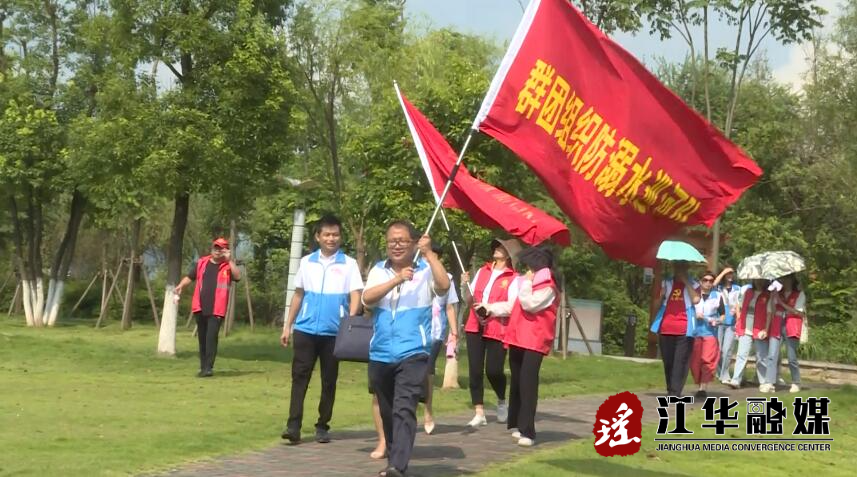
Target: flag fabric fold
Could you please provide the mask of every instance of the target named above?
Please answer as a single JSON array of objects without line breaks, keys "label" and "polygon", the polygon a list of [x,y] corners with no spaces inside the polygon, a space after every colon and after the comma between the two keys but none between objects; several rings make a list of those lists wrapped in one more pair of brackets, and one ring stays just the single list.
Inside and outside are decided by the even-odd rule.
[{"label": "flag fabric fold", "polygon": [[[559,220],[539,209],[502,190],[473,177],[462,164],[456,174],[454,180],[444,201],[443,207],[464,210],[477,225],[492,229],[501,229],[528,244],[533,245],[549,240],[564,246],[570,245],[570,234],[568,228]],[[420,111],[415,107],[396,89],[424,171],[436,201],[438,202],[457,159],[456,153],[440,133]]]},{"label": "flag fabric fold", "polygon": [[591,24],[568,0],[531,0],[472,127],[510,147],[538,176],[561,209],[612,257],[643,265],[653,264],[658,244],[681,228],[696,224],[710,225],[762,175],[761,169],[741,150],[655,78],[635,58]]}]

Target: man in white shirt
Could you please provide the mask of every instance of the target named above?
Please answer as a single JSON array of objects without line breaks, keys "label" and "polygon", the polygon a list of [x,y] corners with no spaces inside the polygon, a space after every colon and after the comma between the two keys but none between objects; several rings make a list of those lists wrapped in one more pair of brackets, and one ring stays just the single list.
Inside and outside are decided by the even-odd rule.
[{"label": "man in white shirt", "polygon": [[281,335],[281,344],[285,347],[292,343],[293,347],[291,396],[289,418],[281,436],[294,444],[299,442],[303,416],[303,406],[306,393],[316,361],[320,362],[322,387],[319,405],[319,418],[315,425],[316,431],[315,438],[318,443],[330,443],[329,428],[335,396],[338,373],[338,363],[333,354],[340,321],[350,315],[358,315],[360,308],[360,292],[364,285],[356,261],[341,251],[341,221],[330,214],[321,218],[316,226],[315,238],[320,249],[302,258],[295,281],[296,288]]}]

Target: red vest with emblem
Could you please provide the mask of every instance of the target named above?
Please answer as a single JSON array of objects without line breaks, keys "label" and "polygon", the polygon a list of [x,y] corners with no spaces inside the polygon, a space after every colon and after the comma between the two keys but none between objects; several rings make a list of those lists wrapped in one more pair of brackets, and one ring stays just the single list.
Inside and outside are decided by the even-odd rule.
[{"label": "red vest with emblem", "polygon": [[[511,268],[505,268],[495,280],[488,295],[488,303],[508,301],[508,288],[516,278],[516,272]],[[503,317],[488,316],[482,332],[482,336],[499,341],[503,341],[507,318]],[[473,292],[475,302],[479,302],[482,298],[485,289],[490,279],[493,269],[493,263],[489,262],[480,269]],[[465,332],[475,333],[479,332],[479,323],[478,318],[474,311],[471,309],[465,328]]]},{"label": "red vest with emblem", "polygon": [[[521,305],[520,300],[516,300],[510,316],[504,339],[504,344],[538,352],[545,355],[549,354],[554,343],[558,303],[558,298],[556,295],[553,302],[546,308],[535,313],[526,312]],[[556,292],[557,288],[552,275],[549,279],[533,284],[533,292],[550,287]]]},{"label": "red vest with emblem", "polygon": [[[216,286],[214,297],[213,315],[221,318],[225,317],[227,308],[229,289],[229,285],[231,281],[231,269],[228,262],[225,261],[219,264]],[[201,312],[200,293],[207,263],[211,260],[210,256],[200,257],[197,265],[196,282],[192,302],[192,312],[197,313]]]},{"label": "red vest with emblem", "polygon": [[[777,310],[778,315],[782,314],[785,315],[786,334],[788,338],[800,338],[802,330],[803,322],[802,316],[797,314],[787,314],[784,308],[778,305]],[[802,292],[798,290],[793,290],[792,292],[786,300],[787,304],[791,307],[794,308],[799,297]]]},{"label": "red vest with emblem", "polygon": [[[754,312],[754,320],[752,334],[753,339],[758,339],[758,333],[765,329],[765,324],[767,320],[767,302],[770,296],[768,292],[763,291],[756,301]],[[754,289],[750,289],[745,292],[741,310],[735,326],[735,332],[737,337],[744,336],[746,329],[746,318],[750,303],[755,293]]]}]

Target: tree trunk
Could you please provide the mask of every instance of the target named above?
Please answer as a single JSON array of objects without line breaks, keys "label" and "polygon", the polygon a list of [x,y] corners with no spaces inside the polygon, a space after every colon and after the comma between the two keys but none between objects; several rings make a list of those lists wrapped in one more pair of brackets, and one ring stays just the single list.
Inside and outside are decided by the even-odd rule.
[{"label": "tree trunk", "polygon": [[20,220],[18,212],[18,206],[14,196],[8,195],[9,207],[9,213],[13,228],[13,233],[12,235],[15,248],[15,258],[20,275],[21,301],[24,309],[24,313],[27,326],[32,327],[36,326],[30,299],[31,295],[31,286],[32,270],[28,261],[29,253],[25,255],[23,225]]},{"label": "tree trunk", "polygon": [[135,286],[135,274],[137,257],[136,252],[139,242],[142,219],[137,218],[134,222],[132,226],[129,258],[128,275],[122,318],[122,330],[130,329],[132,325],[132,319],[133,297]]},{"label": "tree trunk", "polygon": [[173,221],[167,259],[167,276],[164,294],[164,302],[157,350],[160,355],[174,356],[176,352],[176,323],[178,306],[174,298],[174,289],[181,277],[183,238],[187,223],[189,208],[189,193],[181,192],[176,195]]},{"label": "tree trunk", "polygon": [[75,190],[72,197],[70,208],[69,217],[64,236],[57,251],[52,267],[48,291],[45,314],[47,325],[54,326],[58,317],[62,301],[64,289],[64,283],[71,265],[76,245],[76,241],[83,218],[87,201],[83,194]]}]

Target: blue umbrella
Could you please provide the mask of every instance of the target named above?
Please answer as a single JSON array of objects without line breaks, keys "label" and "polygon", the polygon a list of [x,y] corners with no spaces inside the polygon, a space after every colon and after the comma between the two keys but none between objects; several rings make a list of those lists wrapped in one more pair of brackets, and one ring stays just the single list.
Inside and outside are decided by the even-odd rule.
[{"label": "blue umbrella", "polygon": [[664,241],[659,247],[656,258],[661,260],[672,261],[683,261],[707,263],[705,257],[696,249],[691,245],[685,242],[679,241]]}]

